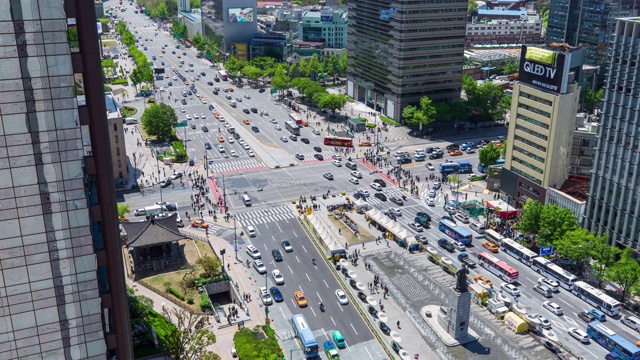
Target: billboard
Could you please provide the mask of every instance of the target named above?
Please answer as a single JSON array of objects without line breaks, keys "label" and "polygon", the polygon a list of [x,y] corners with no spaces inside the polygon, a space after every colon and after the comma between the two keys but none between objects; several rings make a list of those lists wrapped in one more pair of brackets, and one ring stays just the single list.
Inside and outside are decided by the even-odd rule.
[{"label": "billboard", "polygon": [[558,93],[562,93],[562,88],[564,76],[564,70],[566,58],[565,54],[559,53],[549,50],[532,47],[523,45],[521,54],[519,76],[520,82],[529,84]]},{"label": "billboard", "polygon": [[232,56],[238,60],[242,61],[246,61],[248,60],[247,51],[247,44],[245,43],[232,43],[231,48],[231,52]]},{"label": "billboard", "polygon": [[228,8],[228,23],[253,23],[254,19],[254,8]]},{"label": "billboard", "polygon": [[333,12],[330,10],[321,10],[320,13],[321,22],[332,22],[333,20]]}]

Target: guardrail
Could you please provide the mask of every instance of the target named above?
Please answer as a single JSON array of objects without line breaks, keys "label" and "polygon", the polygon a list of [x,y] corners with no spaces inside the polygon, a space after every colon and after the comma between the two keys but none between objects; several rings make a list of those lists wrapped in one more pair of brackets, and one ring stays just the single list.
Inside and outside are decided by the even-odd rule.
[{"label": "guardrail", "polygon": [[[371,321],[368,315],[361,307],[355,296],[349,291],[344,292],[350,297],[350,301],[356,306],[354,306],[358,311],[366,324],[387,355],[389,359],[394,360],[396,359],[393,354],[389,350],[378,333],[375,327],[371,323]],[[316,238],[301,219],[299,215],[297,218],[303,229],[308,235],[312,241],[314,245],[321,254],[324,252],[324,249],[320,247]],[[347,288],[347,285],[340,276],[337,276],[332,272],[336,278],[343,288]],[[327,260],[323,255],[322,259],[327,262]]]}]

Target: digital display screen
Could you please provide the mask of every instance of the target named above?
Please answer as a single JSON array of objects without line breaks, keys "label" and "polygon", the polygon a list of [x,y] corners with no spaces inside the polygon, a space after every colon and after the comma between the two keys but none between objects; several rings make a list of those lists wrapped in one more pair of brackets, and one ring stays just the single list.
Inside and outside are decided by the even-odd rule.
[{"label": "digital display screen", "polygon": [[254,19],[254,8],[228,8],[229,23],[244,23],[242,22],[252,23]]}]

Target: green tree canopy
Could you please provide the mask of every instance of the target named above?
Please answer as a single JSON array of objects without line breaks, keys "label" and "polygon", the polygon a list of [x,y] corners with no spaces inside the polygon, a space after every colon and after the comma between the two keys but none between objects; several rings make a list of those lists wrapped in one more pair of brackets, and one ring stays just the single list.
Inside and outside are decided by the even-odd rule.
[{"label": "green tree canopy", "polygon": [[511,59],[506,62],[503,68],[503,74],[505,75],[509,75],[513,74],[518,73],[519,69],[519,61],[518,61]]},{"label": "green tree canopy", "polygon": [[500,150],[493,142],[489,142],[489,143],[478,151],[479,157],[479,163],[484,165],[485,169],[492,165],[495,165],[500,157]]},{"label": "green tree canopy", "polygon": [[569,209],[559,207],[555,204],[551,204],[547,205],[544,205],[543,210],[540,216],[540,230],[538,236],[538,243],[544,246],[550,245],[554,245],[556,241],[562,238],[569,231],[578,228],[577,219]]},{"label": "green tree canopy", "polygon": [[625,248],[621,255],[621,259],[606,270],[606,275],[609,280],[621,286],[622,287],[621,302],[624,302],[626,293],[639,284],[640,280],[640,265],[637,260],[633,256],[633,251],[629,248]]},{"label": "green tree canopy", "polygon": [[606,269],[614,265],[618,256],[621,252],[621,249],[617,247],[609,245],[606,236],[595,236],[592,242],[591,249],[591,257],[593,260],[590,266],[599,282],[605,281],[607,279],[606,274]]},{"label": "green tree canopy", "polygon": [[275,88],[282,92],[287,89],[291,88],[291,77],[287,76],[283,66],[279,64],[275,71],[273,76],[271,85]]},{"label": "green tree canopy", "polygon": [[340,94],[333,94],[327,93],[322,96],[317,104],[318,107],[322,108],[331,109],[335,115],[335,111],[343,108],[347,101],[346,95]]},{"label": "green tree canopy", "polygon": [[157,103],[149,106],[144,112],[141,117],[141,123],[144,131],[151,136],[156,136],[161,139],[169,138],[172,135],[173,127],[177,122],[177,116],[174,109],[165,103]]},{"label": "green tree canopy", "polygon": [[201,320],[201,316],[182,309],[176,310],[163,307],[162,315],[170,322],[158,322],[158,326],[163,327],[156,330],[159,338],[166,348],[165,353],[171,358],[175,360],[219,360],[221,357],[206,348],[216,343],[216,336],[206,327],[200,327],[196,326]]},{"label": "green tree canopy", "polygon": [[206,49],[207,45],[207,39],[198,32],[192,37],[194,38],[191,39],[193,43],[195,48],[200,51],[204,51]]},{"label": "green tree canopy", "polygon": [[250,65],[246,65],[242,70],[242,74],[252,80],[256,80],[261,77],[262,77],[263,73],[263,70],[255,66]]},{"label": "green tree canopy", "polygon": [[118,217],[120,218],[124,218],[126,214],[130,212],[130,207],[128,204],[124,203],[117,203],[117,209]]},{"label": "green tree canopy", "polygon": [[435,111],[435,116],[439,122],[450,122],[453,120],[453,116],[451,108],[451,104],[450,104],[446,102],[437,102],[433,104]]},{"label": "green tree canopy", "polygon": [[504,95],[500,100],[499,105],[503,118],[507,116],[505,115],[510,111],[512,102],[512,97],[508,95]]},{"label": "green tree canopy", "polygon": [[540,231],[540,221],[543,209],[543,204],[537,201],[528,198],[522,209],[522,214],[520,220],[516,225],[517,229],[526,233],[537,235]]},{"label": "green tree canopy", "polygon": [[569,260],[579,263],[581,267],[587,265],[591,257],[592,248],[595,236],[586,229],[578,227],[578,228],[566,232],[562,238],[555,241],[554,244],[556,251],[560,256]]},{"label": "green tree canopy", "polygon": [[219,258],[206,255],[196,260],[196,265],[200,266],[203,270],[209,277],[213,277],[220,274],[222,262]]},{"label": "green tree canopy", "polygon": [[402,116],[406,121],[407,126],[413,127],[418,126],[421,132],[423,125],[428,125],[435,122],[436,109],[431,99],[424,95],[420,100],[419,107],[417,107],[410,105],[406,107],[403,110]]},{"label": "green tree canopy", "polygon": [[584,97],[584,105],[588,112],[592,113],[598,104],[602,101],[604,90],[603,88],[599,89],[599,90],[594,92],[590,87],[586,87]]}]

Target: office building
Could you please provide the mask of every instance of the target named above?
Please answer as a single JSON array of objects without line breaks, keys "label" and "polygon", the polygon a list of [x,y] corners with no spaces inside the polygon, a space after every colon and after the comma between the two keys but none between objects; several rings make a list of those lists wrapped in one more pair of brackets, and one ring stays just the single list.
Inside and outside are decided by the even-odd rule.
[{"label": "office building", "polygon": [[[547,33],[547,44],[556,43],[566,43],[575,47],[581,44],[585,51],[585,64],[599,66],[606,65],[609,59],[606,52],[607,42],[615,29],[615,19],[619,17],[627,17],[637,15],[638,0],[550,0]],[[604,77],[604,71],[599,76]]]},{"label": "office building", "polygon": [[511,203],[521,207],[530,198],[545,203],[547,187],[559,188],[567,178],[570,160],[571,147],[579,101],[580,91],[579,83],[584,53],[584,49],[565,46],[544,49],[522,45],[519,78],[513,88],[511,114],[508,133],[505,164],[502,172],[500,190],[511,198]]},{"label": "office building", "polygon": [[121,245],[119,239],[114,183],[108,129],[94,2],[81,0],[22,0],[3,3],[8,6],[0,17],[0,54],[2,61],[0,75],[0,229],[0,358],[5,359],[133,359]]},{"label": "office building", "polygon": [[637,57],[640,50],[640,18],[622,18],[617,21],[616,29],[609,45],[610,55],[603,96],[598,141],[583,224],[588,230],[607,235],[612,244],[628,246],[636,251],[640,250],[638,243],[640,236],[640,203],[638,199],[640,192],[640,125],[638,121],[640,114],[639,106],[640,88],[637,83],[640,68],[637,63]]},{"label": "office building", "polygon": [[204,16],[203,27],[203,34],[208,38],[213,39],[220,44],[219,49],[225,57],[232,56],[240,60],[250,60],[250,44],[254,38],[254,34],[258,32],[256,7],[257,5],[257,0],[206,0],[201,2],[201,8]]},{"label": "office building", "polygon": [[467,8],[467,0],[446,0],[438,2],[398,2],[390,0],[349,0],[348,5],[348,48],[347,95],[363,103],[388,117],[397,120],[401,119],[402,110],[408,105],[418,104],[421,97],[426,96],[435,101],[444,100],[454,100],[460,97],[464,55]]},{"label": "office building", "polygon": [[[477,15],[471,17],[471,22],[468,22],[466,28],[466,40],[467,46],[472,46],[478,44],[533,44],[540,43],[542,36],[542,19],[536,14],[530,14],[525,10],[495,10],[479,9]],[[516,13],[517,17],[511,16]]]},{"label": "office building", "polygon": [[303,13],[302,19],[298,24],[299,40],[305,42],[320,42],[324,43],[324,47],[333,48],[347,48],[347,26],[348,14],[346,10],[338,8],[334,9],[325,7],[321,10],[308,10]]},{"label": "office building", "polygon": [[106,121],[108,122],[109,136],[111,152],[112,165],[115,185],[117,188],[124,187],[128,182],[128,166],[126,150],[126,144],[124,140],[124,124],[122,115],[115,98],[111,94],[105,96],[105,100],[107,111]]}]

